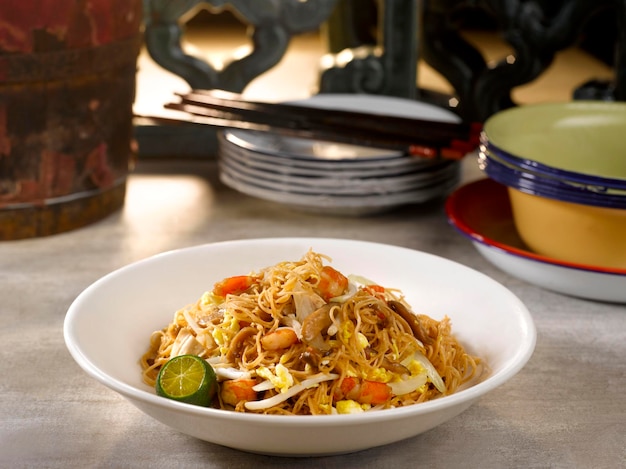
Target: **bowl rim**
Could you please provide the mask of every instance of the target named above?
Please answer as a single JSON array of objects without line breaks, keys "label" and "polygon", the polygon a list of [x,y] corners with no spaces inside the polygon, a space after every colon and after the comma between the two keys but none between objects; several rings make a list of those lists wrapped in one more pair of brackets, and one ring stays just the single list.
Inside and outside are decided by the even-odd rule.
[{"label": "bowl rim", "polygon": [[[274,238],[257,238],[215,242],[167,251],[136,261],[114,270],[95,281],[81,292],[68,308],[63,325],[64,341],[70,354],[81,368],[90,376],[102,384],[132,401],[136,401],[158,407],[162,407],[189,415],[200,416],[222,420],[233,420],[250,423],[284,423],[288,426],[298,427],[306,426],[349,425],[357,423],[368,423],[392,420],[427,414],[440,410],[470,403],[500,386],[518,373],[530,359],[535,349],[537,338],[537,330],[529,310],[519,298],[504,286],[485,274],[452,260],[414,249],[375,242],[335,238],[309,237],[278,237]],[[314,416],[306,415],[289,416],[242,413],[192,405],[162,398],[146,390],[130,385],[103,371],[93,363],[80,347],[74,318],[81,313],[81,304],[91,293],[115,276],[133,268],[139,264],[160,257],[175,256],[179,252],[202,248],[211,245],[238,243],[290,242],[295,241],[317,242],[323,240],[327,242],[354,243],[372,246],[376,245],[420,253],[437,258],[469,270],[499,286],[516,306],[516,316],[520,325],[521,346],[512,354],[503,368],[466,388],[458,391],[453,394],[420,404],[380,411],[351,414]]]},{"label": "bowl rim", "polygon": [[[504,252],[510,255],[525,258],[530,260],[576,270],[592,272],[601,274],[626,276],[626,269],[610,267],[596,266],[572,262],[549,257],[527,250],[505,244],[479,232],[467,222],[462,213],[458,210],[459,200],[463,199],[467,193],[479,186],[484,186],[488,187],[496,184],[505,189],[507,186],[492,178],[484,178],[468,183],[456,189],[447,199],[445,203],[445,210],[449,223],[462,235],[472,241]],[[507,192],[503,190],[503,196],[508,198]]]},{"label": "bowl rim", "polygon": [[525,158],[516,156],[493,143],[484,132],[481,136],[481,141],[489,151],[508,163],[516,167],[520,170],[534,173],[540,176],[551,177],[558,180],[562,180],[565,184],[569,181],[584,185],[589,185],[621,190],[626,190],[626,179],[618,178],[609,178],[600,176],[588,175],[556,168]]},{"label": "bowl rim", "polygon": [[562,108],[564,109],[591,108],[598,111],[615,110],[626,112],[626,103],[614,101],[576,100],[578,101],[540,103],[536,103],[508,108],[492,115],[485,122],[480,137],[480,141],[505,160],[523,170],[536,172],[545,175],[566,179],[583,184],[604,186],[617,189],[626,189],[626,178],[615,178],[581,173],[576,171],[563,169],[512,153],[496,143],[489,136],[489,127],[494,126],[498,120],[514,113],[522,113]]},{"label": "bowl rim", "polygon": [[554,178],[546,177],[511,166],[499,160],[487,148],[481,148],[477,157],[479,168],[491,178],[502,184],[529,194],[567,202],[613,209],[626,209],[626,193],[623,195],[598,191],[570,184]]}]

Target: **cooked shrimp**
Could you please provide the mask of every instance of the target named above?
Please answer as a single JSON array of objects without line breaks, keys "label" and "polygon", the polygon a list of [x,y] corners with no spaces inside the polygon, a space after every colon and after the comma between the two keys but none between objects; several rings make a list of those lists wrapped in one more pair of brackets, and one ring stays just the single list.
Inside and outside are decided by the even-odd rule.
[{"label": "cooked shrimp", "polygon": [[342,295],[347,289],[349,282],[348,278],[330,266],[324,266],[321,271],[320,279],[317,287],[321,294],[322,298],[327,301],[334,297]]},{"label": "cooked shrimp", "polygon": [[213,294],[220,297],[225,297],[229,294],[238,294],[242,293],[252,286],[256,282],[253,277],[245,275],[240,275],[226,278],[214,285]]},{"label": "cooked shrimp", "polygon": [[223,402],[234,407],[240,402],[245,401],[252,401],[257,399],[257,393],[253,388],[257,383],[256,379],[242,378],[241,379],[229,380],[223,381],[220,385],[220,397]]},{"label": "cooked shrimp", "polygon": [[298,339],[296,332],[290,328],[279,328],[274,331],[267,334],[261,338],[261,344],[265,350],[269,350],[273,351],[287,348],[297,343]]},{"label": "cooked shrimp", "polygon": [[362,404],[372,404],[374,405],[386,403],[392,396],[391,387],[384,383],[360,379],[351,377],[345,377],[335,392],[335,399],[339,400],[344,399],[348,399],[353,400]]}]

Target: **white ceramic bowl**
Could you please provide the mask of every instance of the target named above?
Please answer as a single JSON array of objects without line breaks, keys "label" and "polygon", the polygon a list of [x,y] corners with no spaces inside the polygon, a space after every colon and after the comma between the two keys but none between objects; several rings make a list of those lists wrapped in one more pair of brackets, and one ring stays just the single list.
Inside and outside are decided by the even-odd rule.
[{"label": "white ceramic bowl", "polygon": [[[64,332],[67,347],[76,361],[89,375],[125,397],[138,408],[173,429],[213,443],[252,452],[280,455],[324,455],[351,452],[395,442],[424,432],[456,416],[476,401],[514,376],[525,364],[534,350],[536,331],[529,311],[509,290],[485,275],[452,261],[406,248],[359,241],[313,238],[279,238],[232,241],[206,245],[165,253],[130,265],[105,276],[86,289],[72,304],[65,319]],[[453,331],[469,352],[484,358],[492,371],[480,381],[452,395],[429,402],[397,409],[349,415],[311,416],[277,416],[238,413],[189,405],[156,396],[154,390],[142,382],[138,360],[146,349],[151,332],[165,326],[171,319],[175,310],[195,300],[215,282],[227,276],[246,273],[286,260],[299,260],[309,248],[332,257],[334,266],[344,273],[361,274],[384,285],[401,288],[415,310],[440,319],[446,314],[451,318]]]}]

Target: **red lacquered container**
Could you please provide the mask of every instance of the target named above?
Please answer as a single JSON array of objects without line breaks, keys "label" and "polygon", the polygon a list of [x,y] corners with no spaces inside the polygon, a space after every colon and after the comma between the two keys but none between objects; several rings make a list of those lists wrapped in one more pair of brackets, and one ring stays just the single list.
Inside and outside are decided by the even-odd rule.
[{"label": "red lacquered container", "polygon": [[120,209],[124,202],[127,177],[132,158],[132,106],[135,95],[136,63],[141,44],[142,0],[3,0],[0,4],[0,240],[20,239],[55,234],[90,224]]}]

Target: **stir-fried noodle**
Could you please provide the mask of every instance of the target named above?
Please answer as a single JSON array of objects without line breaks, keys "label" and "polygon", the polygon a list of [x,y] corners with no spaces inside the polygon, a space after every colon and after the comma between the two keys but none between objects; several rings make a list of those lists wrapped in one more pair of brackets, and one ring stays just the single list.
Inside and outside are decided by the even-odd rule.
[{"label": "stir-fried noodle", "polygon": [[214,406],[239,411],[278,414],[332,414],[404,406],[451,394],[478,374],[481,367],[480,359],[468,354],[452,334],[449,318],[438,321],[422,314],[413,314],[400,293],[358,277],[346,277],[326,264],[331,259],[310,250],[300,261],[281,263],[252,274],[224,279],[196,302],[176,312],[173,321],[164,329],[152,334],[149,349],[141,359],[144,381],[154,386],[160,367],[175,355],[192,354],[205,358],[213,367],[221,382]]}]

